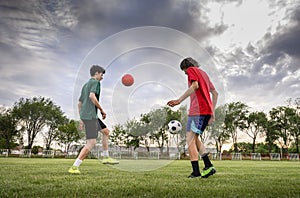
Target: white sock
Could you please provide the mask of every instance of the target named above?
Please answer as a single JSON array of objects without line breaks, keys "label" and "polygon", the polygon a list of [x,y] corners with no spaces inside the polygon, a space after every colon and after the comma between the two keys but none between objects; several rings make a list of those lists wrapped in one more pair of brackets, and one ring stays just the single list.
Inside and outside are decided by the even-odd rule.
[{"label": "white sock", "polygon": [[109,153],[108,150],[105,150],[102,152],[103,156],[109,157]]},{"label": "white sock", "polygon": [[82,160],[81,160],[78,158],[77,158],[74,163],[73,166],[75,166],[79,167],[82,162]]}]

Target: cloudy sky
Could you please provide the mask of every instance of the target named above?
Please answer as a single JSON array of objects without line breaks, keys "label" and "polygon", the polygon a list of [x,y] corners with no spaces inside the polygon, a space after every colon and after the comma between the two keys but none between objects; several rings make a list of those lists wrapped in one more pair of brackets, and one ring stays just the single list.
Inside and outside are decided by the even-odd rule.
[{"label": "cloudy sky", "polygon": [[[79,92],[83,83],[89,79],[89,67],[93,64],[101,64],[107,71],[102,82],[101,103],[108,115],[107,122],[109,126],[149,111],[154,108],[164,106],[168,100],[179,97],[186,88],[186,76],[179,70],[179,63],[185,56],[191,56],[197,59],[203,69],[210,75],[220,94],[219,104],[240,101],[250,106],[253,110],[268,111],[273,107],[286,104],[286,99],[300,97],[300,0],[213,0],[207,1],[187,0],[61,0],[41,1],[1,0],[0,5],[0,105],[11,106],[22,97],[27,98],[38,96],[50,98],[59,105],[69,118],[78,118],[76,106]],[[126,88],[119,82],[124,73],[131,73],[135,79],[134,85]]]}]

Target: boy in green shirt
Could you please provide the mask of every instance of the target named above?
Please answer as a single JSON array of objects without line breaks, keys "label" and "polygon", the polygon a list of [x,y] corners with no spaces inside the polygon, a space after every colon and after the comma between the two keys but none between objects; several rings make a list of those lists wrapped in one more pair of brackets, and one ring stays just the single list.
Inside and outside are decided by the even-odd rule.
[{"label": "boy in green shirt", "polygon": [[91,77],[87,83],[83,86],[79,100],[78,104],[78,108],[80,116],[80,124],[79,129],[81,130],[85,127],[87,143],[82,149],[79,154],[73,165],[68,172],[74,174],[79,174],[80,172],[78,168],[82,162],[88,155],[91,150],[92,150],[96,143],[96,139],[98,136],[99,128],[103,135],[102,143],[103,145],[103,153],[104,157],[103,162],[105,164],[118,164],[119,162],[109,157],[108,152],[108,138],[110,131],[102,121],[98,118],[97,114],[97,110],[99,110],[102,116],[102,120],[106,118],[106,114],[99,103],[100,87],[100,82],[103,78],[104,72],[105,74],[105,69],[97,65],[93,65],[90,69],[90,73]]}]

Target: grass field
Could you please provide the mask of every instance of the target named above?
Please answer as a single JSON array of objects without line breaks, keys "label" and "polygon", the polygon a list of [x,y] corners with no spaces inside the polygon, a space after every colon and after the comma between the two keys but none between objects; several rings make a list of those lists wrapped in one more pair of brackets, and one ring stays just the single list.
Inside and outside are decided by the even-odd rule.
[{"label": "grass field", "polygon": [[[191,179],[187,178],[191,171],[190,162],[186,160],[180,160],[174,161],[158,169],[150,171],[136,171],[136,172],[120,170],[107,165],[102,165],[97,159],[88,159],[84,161],[80,168],[82,175],[71,175],[67,173],[68,168],[73,164],[74,159],[51,159],[29,158],[0,158],[0,197],[96,197],[252,197],[300,197],[300,162],[280,161],[212,161],[217,170],[216,174],[206,179],[201,178]],[[131,166],[139,167],[143,162],[139,160],[135,160]],[[128,163],[125,161],[120,161],[120,163]]]}]

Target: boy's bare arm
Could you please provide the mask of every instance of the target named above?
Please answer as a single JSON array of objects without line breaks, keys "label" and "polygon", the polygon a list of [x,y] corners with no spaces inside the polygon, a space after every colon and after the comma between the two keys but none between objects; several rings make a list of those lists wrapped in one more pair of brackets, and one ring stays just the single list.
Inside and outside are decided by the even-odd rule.
[{"label": "boy's bare arm", "polygon": [[218,97],[218,92],[216,90],[212,90],[210,91],[212,95],[212,103],[213,107],[212,107],[213,109],[212,110],[213,112],[211,117],[209,121],[209,125],[210,124],[215,121],[215,108],[217,103]]},{"label": "boy's bare arm", "polygon": [[[80,116],[80,112],[82,107],[82,102],[80,101],[78,101],[78,112]],[[83,130],[84,126],[84,124],[82,120],[80,120],[79,125],[79,130]]]},{"label": "boy's bare arm", "polygon": [[99,110],[101,114],[103,119],[107,118],[106,117],[106,114],[99,103],[95,95],[95,93],[91,92],[89,96],[89,97],[93,103]]},{"label": "boy's bare arm", "polygon": [[176,100],[172,100],[167,103],[167,105],[171,106],[172,107],[173,107],[179,104],[187,98],[199,88],[199,85],[197,81],[193,81],[191,85],[180,98]]}]

